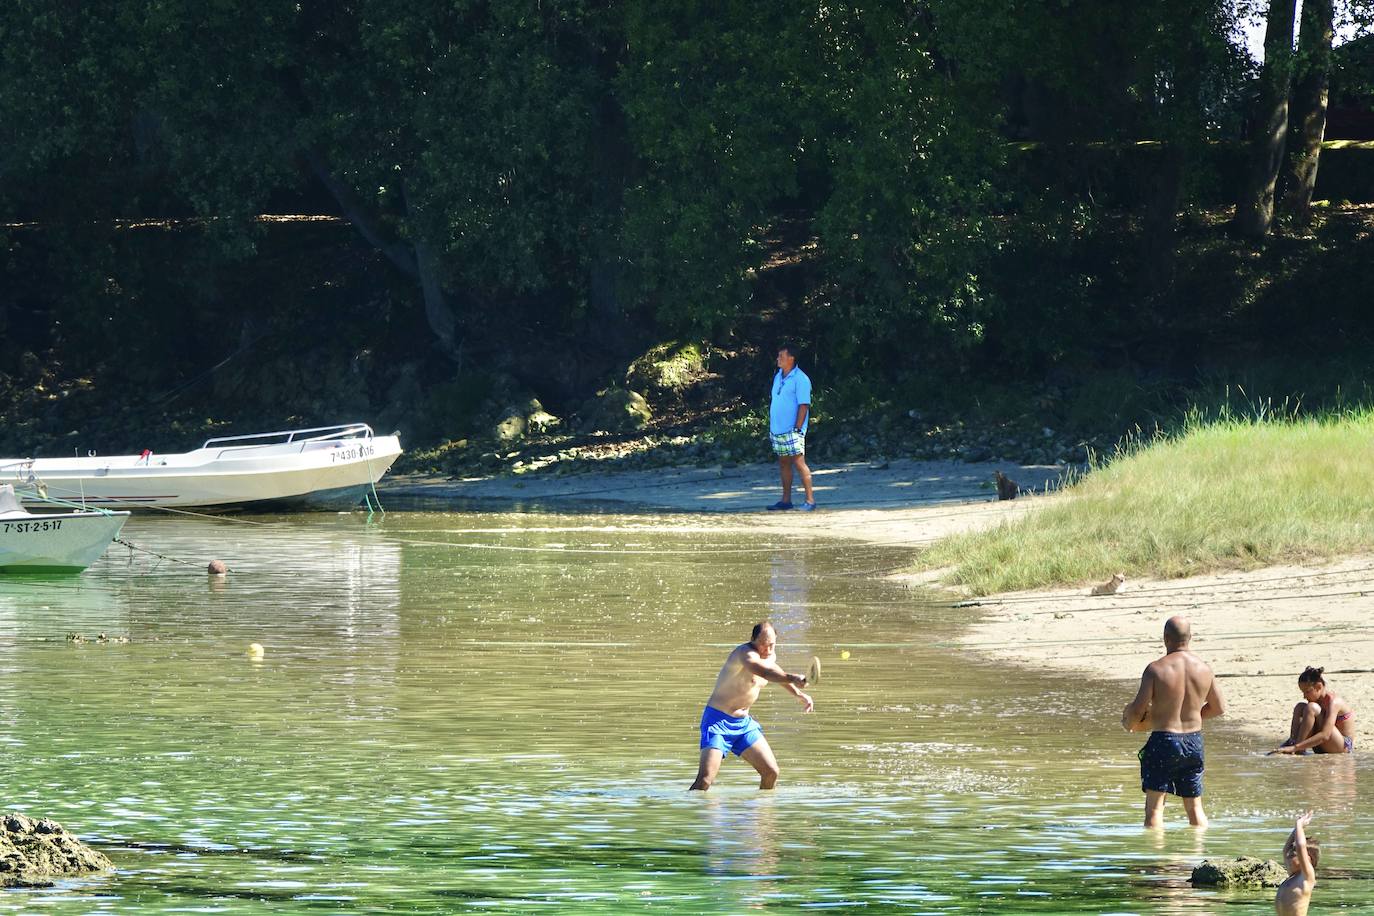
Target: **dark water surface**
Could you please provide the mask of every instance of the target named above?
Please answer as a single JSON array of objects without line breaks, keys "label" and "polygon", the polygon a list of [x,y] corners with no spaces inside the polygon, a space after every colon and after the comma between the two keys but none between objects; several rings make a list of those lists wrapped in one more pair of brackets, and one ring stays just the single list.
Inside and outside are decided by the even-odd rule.
[{"label": "dark water surface", "polygon": [[[248,523],[136,517],[125,537],[196,565],[222,557],[235,571],[217,587],[195,569],[114,548],[83,577],[0,580],[0,734],[5,808],[54,817],[117,861],[118,875],[0,894],[0,911],[32,913],[711,912],[838,910],[927,913],[1272,913],[1272,892],[1217,894],[1190,889],[1187,870],[1204,856],[1278,855],[1294,808],[1314,806],[1325,860],[1313,911],[1374,912],[1374,825],[1359,793],[1370,772],[1363,758],[1259,758],[1253,740],[1220,726],[1209,735],[1208,832],[1194,833],[1171,804],[1167,832],[1143,832],[1134,752],[1141,742],[1115,724],[1129,692],[986,666],[943,646],[972,613],[928,606],[880,577],[906,560],[901,551],[751,532],[734,522],[677,517],[393,513],[369,524],[359,515],[310,515]],[[748,766],[731,759],[711,794],[685,793],[695,771],[698,716],[724,654],[765,614],[778,622],[781,663],[800,671],[813,653],[825,663],[813,716],[775,687],[755,707],[783,768],[779,791],[762,795]],[[131,639],[130,643],[69,643],[68,632]],[[260,663],[244,655],[251,641],[267,647]]]}]

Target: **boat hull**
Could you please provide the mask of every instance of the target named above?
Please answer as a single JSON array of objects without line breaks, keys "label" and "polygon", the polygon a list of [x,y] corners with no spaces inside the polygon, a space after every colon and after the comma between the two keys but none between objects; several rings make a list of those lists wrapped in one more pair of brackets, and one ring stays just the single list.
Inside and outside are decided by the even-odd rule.
[{"label": "boat hull", "polygon": [[[29,462],[0,462],[0,466],[12,469],[4,480],[28,485],[41,481],[48,495],[74,503],[117,509],[160,508],[236,508],[240,507],[347,508],[360,502],[365,492],[379,480],[401,453],[398,437],[385,436],[368,439],[343,439],[290,444],[201,449],[181,455],[76,459],[39,459]],[[19,494],[36,503],[30,491]]]},{"label": "boat hull", "polygon": [[80,572],[97,560],[118,535],[129,516],[129,512],[97,513],[78,512],[55,515],[19,515],[0,518],[0,572]]}]

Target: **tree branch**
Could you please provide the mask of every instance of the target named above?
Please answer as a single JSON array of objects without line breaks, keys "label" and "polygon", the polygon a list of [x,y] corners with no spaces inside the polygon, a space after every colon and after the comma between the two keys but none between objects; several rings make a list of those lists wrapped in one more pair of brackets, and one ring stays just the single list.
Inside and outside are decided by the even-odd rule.
[{"label": "tree branch", "polygon": [[412,278],[420,279],[421,271],[415,255],[411,248],[404,243],[386,240],[378,230],[365,206],[351,189],[335,177],[317,151],[311,148],[304,153],[310,168],[335,198],[349,221],[366,241],[382,253],[402,271]]}]

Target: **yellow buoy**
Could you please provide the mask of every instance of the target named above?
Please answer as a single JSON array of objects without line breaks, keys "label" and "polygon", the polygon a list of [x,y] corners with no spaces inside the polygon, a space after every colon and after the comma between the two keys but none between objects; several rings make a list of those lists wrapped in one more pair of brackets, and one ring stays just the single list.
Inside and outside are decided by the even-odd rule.
[{"label": "yellow buoy", "polygon": [[250,644],[247,650],[247,654],[251,659],[258,660],[263,659],[265,652],[265,648],[260,644],[255,642]]},{"label": "yellow buoy", "polygon": [[842,650],[840,654],[841,660],[848,660],[850,657],[850,652],[847,650]]}]

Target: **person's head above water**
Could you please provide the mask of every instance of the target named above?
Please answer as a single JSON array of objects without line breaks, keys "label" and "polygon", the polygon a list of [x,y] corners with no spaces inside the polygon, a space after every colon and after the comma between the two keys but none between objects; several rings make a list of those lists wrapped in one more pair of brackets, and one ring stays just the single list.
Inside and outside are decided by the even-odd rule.
[{"label": "person's head above water", "polygon": [[1163,637],[1166,648],[1172,651],[1187,648],[1191,638],[1191,626],[1186,617],[1176,615],[1168,619],[1165,624]]},{"label": "person's head above water", "polygon": [[776,642],[776,632],[770,621],[764,620],[754,625],[751,635],[750,643],[761,655],[766,656],[770,655]]},{"label": "person's head above water", "polygon": [[[1296,848],[1285,847],[1285,865],[1290,875],[1301,871],[1301,866]],[[1314,871],[1318,867],[1320,855],[1320,841],[1307,836],[1306,843],[1308,857]]]}]

